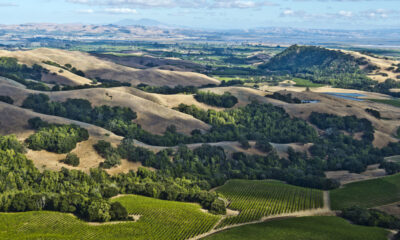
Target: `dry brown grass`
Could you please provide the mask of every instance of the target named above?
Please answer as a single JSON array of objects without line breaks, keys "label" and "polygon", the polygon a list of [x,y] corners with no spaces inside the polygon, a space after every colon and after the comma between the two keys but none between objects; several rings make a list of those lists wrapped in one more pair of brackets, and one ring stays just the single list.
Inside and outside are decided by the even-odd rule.
[{"label": "dry brown grass", "polygon": [[[367,75],[372,79],[379,82],[384,82],[387,78],[391,78],[395,80],[398,79],[395,77],[400,76],[400,73],[395,73],[392,71],[385,70],[390,67],[394,64],[396,65],[400,63],[400,61],[391,60],[391,59],[378,58],[369,56],[358,52],[351,51],[339,50],[341,51],[352,55],[358,58],[365,57],[369,63],[378,67],[379,67],[379,70],[374,70],[371,74]],[[376,73],[385,73],[389,76],[383,76]]]},{"label": "dry brown grass", "polygon": [[[55,77],[52,79],[45,78],[46,81],[53,81],[66,83],[72,85],[91,84],[90,78],[94,79],[98,77],[105,79],[110,79],[124,82],[128,82],[134,85],[141,83],[145,83],[151,85],[161,86],[166,85],[166,86],[187,85],[199,86],[207,84],[218,84],[219,81],[201,74],[190,72],[179,72],[156,69],[152,69],[140,70],[124,66],[95,57],[87,53],[76,51],[69,51],[57,49],[42,48],[28,51],[14,51],[12,52],[4,50],[0,51],[0,56],[16,57],[22,63],[29,65],[38,64],[48,69],[53,73],[57,73],[60,77]],[[88,78],[83,78],[68,71],[64,70],[63,73],[59,73],[60,68],[43,64],[42,61],[51,61],[63,65],[68,63],[80,70],[84,71]]]},{"label": "dry brown grass", "polygon": [[384,169],[380,169],[379,164],[369,165],[366,171],[359,174],[355,173],[349,173],[351,172],[345,170],[337,171],[326,171],[325,173],[327,178],[332,179],[339,181],[341,185],[347,184],[353,182],[362,181],[370,179],[380,178],[381,177],[386,176],[386,173]]},{"label": "dry brown grass", "polygon": [[184,94],[173,94],[169,95],[161,94],[149,93],[139,90],[135,88],[121,87],[117,88],[113,88],[119,91],[124,92],[140,97],[156,103],[169,108],[177,107],[179,104],[183,103],[187,105],[195,105],[200,108],[205,110],[210,109],[221,110],[224,108],[220,108],[212,106],[199,102],[195,99],[193,95],[189,94],[190,95]]},{"label": "dry brown grass", "polygon": [[[95,106],[99,106],[104,105],[129,107],[138,114],[138,118],[134,121],[141,125],[143,129],[155,134],[162,134],[169,125],[176,125],[178,131],[189,135],[191,131],[195,129],[207,130],[211,127],[205,123],[189,115],[170,109],[169,106],[162,106],[156,102],[164,98],[154,95],[152,100],[148,100],[152,95],[143,92],[139,90],[127,90],[128,88],[123,88],[105,89],[101,88],[93,89],[86,89],[70,91],[52,92],[42,92],[19,88],[0,80],[0,84],[3,86],[0,89],[0,95],[4,95],[12,97],[15,101],[15,105],[21,105],[23,101],[28,95],[30,93],[43,93],[48,95],[54,101],[65,101],[69,98],[76,98],[87,99]],[[179,97],[174,98],[179,102]],[[135,95],[131,94],[130,91],[137,94]]]},{"label": "dry brown grass", "polygon": [[378,207],[374,208],[381,211],[386,212],[386,213],[394,216],[398,218],[400,218],[400,202],[395,202],[397,203],[394,203]]}]

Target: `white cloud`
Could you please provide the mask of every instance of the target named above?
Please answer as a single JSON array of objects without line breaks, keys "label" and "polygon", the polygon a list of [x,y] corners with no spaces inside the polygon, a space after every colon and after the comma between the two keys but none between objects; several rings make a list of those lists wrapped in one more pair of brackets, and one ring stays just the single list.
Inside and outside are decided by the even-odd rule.
[{"label": "white cloud", "polygon": [[80,9],[76,11],[79,13],[90,14],[92,14],[96,12],[92,9]]},{"label": "white cloud", "polygon": [[274,6],[277,4],[267,1],[246,1],[238,0],[234,1],[230,0],[215,0],[213,4],[212,3],[212,8],[255,8],[259,8],[265,6]]},{"label": "white cloud", "polygon": [[137,10],[136,9],[128,8],[108,8],[104,9],[104,12],[108,13],[119,14],[136,14],[137,12]]},{"label": "white cloud", "polygon": [[284,17],[300,18],[304,19],[313,20],[333,19],[337,20],[342,18],[343,19],[363,20],[368,19],[383,19],[391,17],[396,18],[400,17],[400,11],[396,10],[390,10],[380,9],[358,12],[354,12],[350,11],[342,10],[336,13],[313,13],[302,11],[297,11],[290,9],[284,9],[279,16]]},{"label": "white cloud", "polygon": [[266,6],[274,6],[278,5],[278,4],[265,0],[65,0],[68,2],[78,4],[83,4],[97,6],[115,6],[119,8],[131,7],[140,8],[177,8],[175,7],[182,8],[260,8]]},{"label": "white cloud", "polygon": [[395,17],[396,18],[400,17],[400,11],[396,10],[374,9],[376,10],[372,10],[364,11],[361,13],[361,15],[367,18],[374,19],[383,19],[391,17]]},{"label": "white cloud", "polygon": [[340,10],[338,14],[341,16],[346,17],[352,17],[353,16],[353,12],[351,11]]},{"label": "white cloud", "polygon": [[84,4],[88,4],[94,1],[90,0],[67,0],[67,2],[74,3]]},{"label": "white cloud", "polygon": [[287,16],[295,15],[294,14],[295,12],[294,11],[290,9],[287,9],[283,11],[282,14],[282,15]]}]

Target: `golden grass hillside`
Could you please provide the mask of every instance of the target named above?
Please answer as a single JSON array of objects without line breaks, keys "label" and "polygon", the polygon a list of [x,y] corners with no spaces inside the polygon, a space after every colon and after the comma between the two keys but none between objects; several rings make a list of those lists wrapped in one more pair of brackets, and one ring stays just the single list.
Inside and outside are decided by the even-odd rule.
[{"label": "golden grass hillside", "polygon": [[[375,57],[366,55],[358,52],[341,50],[343,52],[350,54],[355,57],[360,58],[364,57],[369,63],[369,64],[377,66],[379,69],[374,71],[370,74],[368,76],[372,79],[379,82],[383,82],[388,78],[390,78],[396,80],[398,75],[400,77],[400,73],[396,73],[387,69],[393,65],[393,64],[396,65],[400,64],[400,61],[397,61],[389,59]],[[389,76],[383,76],[377,73],[384,73],[388,75]]]},{"label": "golden grass hillside", "polygon": [[169,125],[176,125],[178,131],[189,135],[191,131],[195,129],[208,130],[210,126],[203,122],[191,116],[174,110],[142,97],[140,95],[145,96],[145,93],[135,95],[131,94],[123,88],[110,89],[98,88],[56,92],[43,92],[19,88],[0,80],[1,87],[0,90],[0,95],[9,96],[14,99],[16,105],[21,105],[24,99],[31,93],[43,93],[48,95],[51,100],[63,102],[70,98],[79,98],[89,100],[93,106],[99,106],[103,105],[129,107],[130,108],[137,113],[138,117],[135,121],[142,126],[143,129],[155,134],[162,134]]},{"label": "golden grass hillside", "polygon": [[[41,48],[28,51],[10,51],[0,50],[0,56],[11,57],[17,58],[19,62],[29,65],[38,64],[50,70],[51,73],[56,73],[58,77],[53,77],[45,76],[43,80],[50,81],[72,85],[90,84],[92,79],[98,78],[114,80],[131,83],[132,85],[136,85],[142,83],[159,86],[172,86],[181,85],[185,86],[189,85],[198,86],[209,84],[218,84],[219,81],[201,74],[190,72],[179,72],[156,69],[151,69],[141,70],[121,65],[102,59],[96,57],[84,52],[44,48]],[[51,61],[61,65],[70,64],[85,73],[86,79],[64,70],[62,73],[59,72],[60,68],[44,64],[43,61]]]}]

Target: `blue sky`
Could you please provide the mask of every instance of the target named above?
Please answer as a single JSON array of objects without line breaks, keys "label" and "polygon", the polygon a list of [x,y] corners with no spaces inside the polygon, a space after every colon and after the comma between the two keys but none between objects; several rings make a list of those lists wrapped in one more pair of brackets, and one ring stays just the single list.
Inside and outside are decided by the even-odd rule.
[{"label": "blue sky", "polygon": [[0,0],[0,24],[36,23],[44,22],[59,23],[83,23],[106,24],[116,22],[123,19],[133,19],[150,18],[167,24],[200,28],[233,29],[243,29],[259,27],[284,27],[334,29],[362,29],[385,28],[400,28],[400,0],[283,0],[279,1],[275,0]]}]

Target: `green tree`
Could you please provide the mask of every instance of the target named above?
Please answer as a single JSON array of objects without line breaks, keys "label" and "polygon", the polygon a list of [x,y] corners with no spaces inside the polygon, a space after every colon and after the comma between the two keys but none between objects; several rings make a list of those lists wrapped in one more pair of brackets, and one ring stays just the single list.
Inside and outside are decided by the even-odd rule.
[{"label": "green tree", "polygon": [[110,210],[111,206],[110,205],[107,201],[101,200],[96,200],[92,202],[91,202],[89,206],[88,207],[88,217],[89,221],[96,222],[106,222],[111,220]]}]

